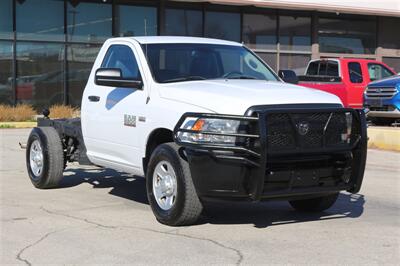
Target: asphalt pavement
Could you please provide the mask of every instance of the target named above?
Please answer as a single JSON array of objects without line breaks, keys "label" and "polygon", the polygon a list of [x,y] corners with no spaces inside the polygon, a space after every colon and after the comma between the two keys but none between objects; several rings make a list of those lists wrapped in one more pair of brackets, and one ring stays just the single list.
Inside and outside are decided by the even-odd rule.
[{"label": "asphalt pavement", "polygon": [[92,167],[69,166],[60,189],[38,190],[33,187],[26,173],[25,152],[19,148],[18,142],[25,142],[29,133],[28,129],[0,129],[0,167],[1,265],[11,264],[32,265],[55,264],[159,264],[167,265],[178,264],[190,265],[221,264],[237,265],[272,264],[344,264],[348,265],[383,264],[399,265],[400,258],[400,153],[370,149],[365,177],[361,193],[353,195],[343,192],[334,206],[322,214],[307,214],[294,211],[287,202],[229,203],[210,205],[197,225],[186,227],[170,227],[159,224],[155,219],[146,199],[144,179],[113,171]]}]

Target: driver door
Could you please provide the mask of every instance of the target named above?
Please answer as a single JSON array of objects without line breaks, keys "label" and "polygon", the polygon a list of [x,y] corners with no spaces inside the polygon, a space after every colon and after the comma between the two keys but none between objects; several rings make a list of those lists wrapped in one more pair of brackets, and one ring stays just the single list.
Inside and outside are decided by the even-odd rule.
[{"label": "driver door", "polygon": [[[138,126],[139,124],[138,117],[145,117],[146,100],[147,96],[146,92],[147,88],[145,82],[141,88],[134,88],[93,85],[90,92],[85,92],[85,103],[88,107],[85,115],[87,118],[85,122],[86,133],[85,142],[87,146],[89,158],[94,162],[102,166],[109,167],[132,173],[137,173],[141,167],[141,153],[139,147],[139,135]],[[140,66],[137,61],[138,55],[134,46],[129,43],[120,43],[110,45],[99,68],[112,68],[121,70],[122,78],[126,79],[141,80],[143,83]]]}]

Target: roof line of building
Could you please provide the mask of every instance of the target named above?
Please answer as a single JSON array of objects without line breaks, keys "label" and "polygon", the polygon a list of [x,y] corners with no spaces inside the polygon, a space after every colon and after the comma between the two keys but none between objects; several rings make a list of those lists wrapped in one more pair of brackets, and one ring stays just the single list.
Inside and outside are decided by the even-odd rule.
[{"label": "roof line of building", "polygon": [[309,0],[209,0],[208,2],[217,4],[240,5],[251,5],[259,7],[269,7],[281,9],[304,10],[338,13],[360,14],[367,15],[393,16],[400,17],[400,2],[397,0],[365,1],[355,1],[349,0],[335,1]]}]

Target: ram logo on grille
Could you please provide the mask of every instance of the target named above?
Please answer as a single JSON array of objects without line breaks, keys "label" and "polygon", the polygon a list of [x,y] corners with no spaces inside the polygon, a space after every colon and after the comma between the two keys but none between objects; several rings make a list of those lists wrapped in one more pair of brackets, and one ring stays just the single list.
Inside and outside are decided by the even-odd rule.
[{"label": "ram logo on grille", "polygon": [[301,122],[300,122],[296,125],[298,130],[298,133],[303,136],[307,134],[309,130],[309,126],[310,127],[308,122],[303,122],[305,121]]}]

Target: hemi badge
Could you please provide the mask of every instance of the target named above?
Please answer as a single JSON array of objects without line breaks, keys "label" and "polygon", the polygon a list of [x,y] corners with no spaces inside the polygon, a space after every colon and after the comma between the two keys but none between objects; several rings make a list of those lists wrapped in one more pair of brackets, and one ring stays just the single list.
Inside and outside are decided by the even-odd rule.
[{"label": "hemi badge", "polygon": [[146,122],[146,117],[142,116],[139,116],[138,119],[140,122]]}]

